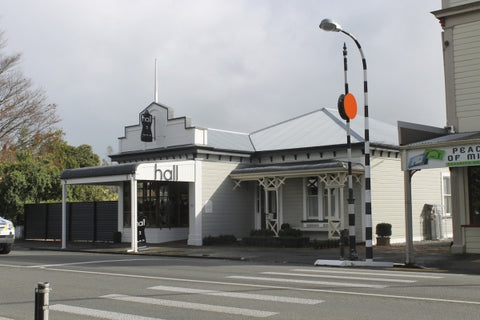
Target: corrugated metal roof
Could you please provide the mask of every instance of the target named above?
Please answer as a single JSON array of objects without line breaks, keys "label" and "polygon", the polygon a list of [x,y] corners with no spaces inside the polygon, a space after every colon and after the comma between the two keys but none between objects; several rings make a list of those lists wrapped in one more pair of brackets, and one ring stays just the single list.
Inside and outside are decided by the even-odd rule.
[{"label": "corrugated metal roof", "polygon": [[208,128],[208,142],[208,146],[218,149],[229,150],[246,151],[251,152],[255,151],[253,146],[250,140],[249,134],[215,129]]},{"label": "corrugated metal roof", "polygon": [[[215,148],[244,151],[264,151],[290,149],[337,145],[341,145],[346,143],[346,122],[338,115],[338,111],[334,109],[323,108],[318,110],[290,119],[248,134],[231,132],[212,129],[208,129],[208,145]],[[370,118],[369,117],[370,137],[371,144],[378,144],[396,146],[398,145],[398,132],[395,126]],[[364,124],[364,117],[357,114],[357,117],[351,121],[351,143],[363,142]]]}]

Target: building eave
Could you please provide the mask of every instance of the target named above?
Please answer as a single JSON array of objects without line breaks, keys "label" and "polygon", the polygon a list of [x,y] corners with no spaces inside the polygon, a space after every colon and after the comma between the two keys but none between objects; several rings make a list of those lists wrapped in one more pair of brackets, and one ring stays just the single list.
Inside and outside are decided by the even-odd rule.
[{"label": "building eave", "polygon": [[439,19],[450,17],[467,13],[474,11],[480,10],[480,2],[474,2],[472,3],[464,4],[434,11],[430,12],[436,17]]}]

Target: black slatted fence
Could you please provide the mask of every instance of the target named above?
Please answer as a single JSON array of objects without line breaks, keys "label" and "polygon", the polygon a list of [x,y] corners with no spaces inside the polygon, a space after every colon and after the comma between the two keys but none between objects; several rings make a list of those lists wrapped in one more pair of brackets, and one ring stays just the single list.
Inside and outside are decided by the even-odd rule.
[{"label": "black slatted fence", "polygon": [[[111,202],[89,202],[67,203],[67,239],[71,241],[115,241],[118,225],[118,204],[115,200]],[[60,240],[62,232],[62,203],[49,203],[47,204],[29,204],[25,205],[25,221],[24,236],[26,240],[40,239],[45,240],[49,239],[56,240]]]}]

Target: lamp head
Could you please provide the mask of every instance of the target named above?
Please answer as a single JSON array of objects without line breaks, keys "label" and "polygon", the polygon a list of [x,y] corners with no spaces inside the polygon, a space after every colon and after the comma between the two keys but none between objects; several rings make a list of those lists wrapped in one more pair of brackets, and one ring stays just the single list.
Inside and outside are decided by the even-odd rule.
[{"label": "lamp head", "polygon": [[321,30],[328,31],[339,32],[342,30],[341,25],[331,19],[323,19],[320,24],[319,26]]}]

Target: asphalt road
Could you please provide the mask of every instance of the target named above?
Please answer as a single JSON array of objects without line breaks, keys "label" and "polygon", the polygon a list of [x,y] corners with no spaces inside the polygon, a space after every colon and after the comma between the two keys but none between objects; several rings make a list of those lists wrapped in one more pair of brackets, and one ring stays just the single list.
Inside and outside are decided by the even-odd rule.
[{"label": "asphalt road", "polygon": [[0,256],[0,320],[11,319],[34,319],[34,291],[38,282],[47,282],[51,285],[49,319],[144,319],[292,319],[478,319],[480,312],[480,276],[434,272],[419,272],[378,269],[340,268],[329,268],[299,265],[272,265],[242,261],[145,256],[137,256],[54,251],[23,250]]}]

